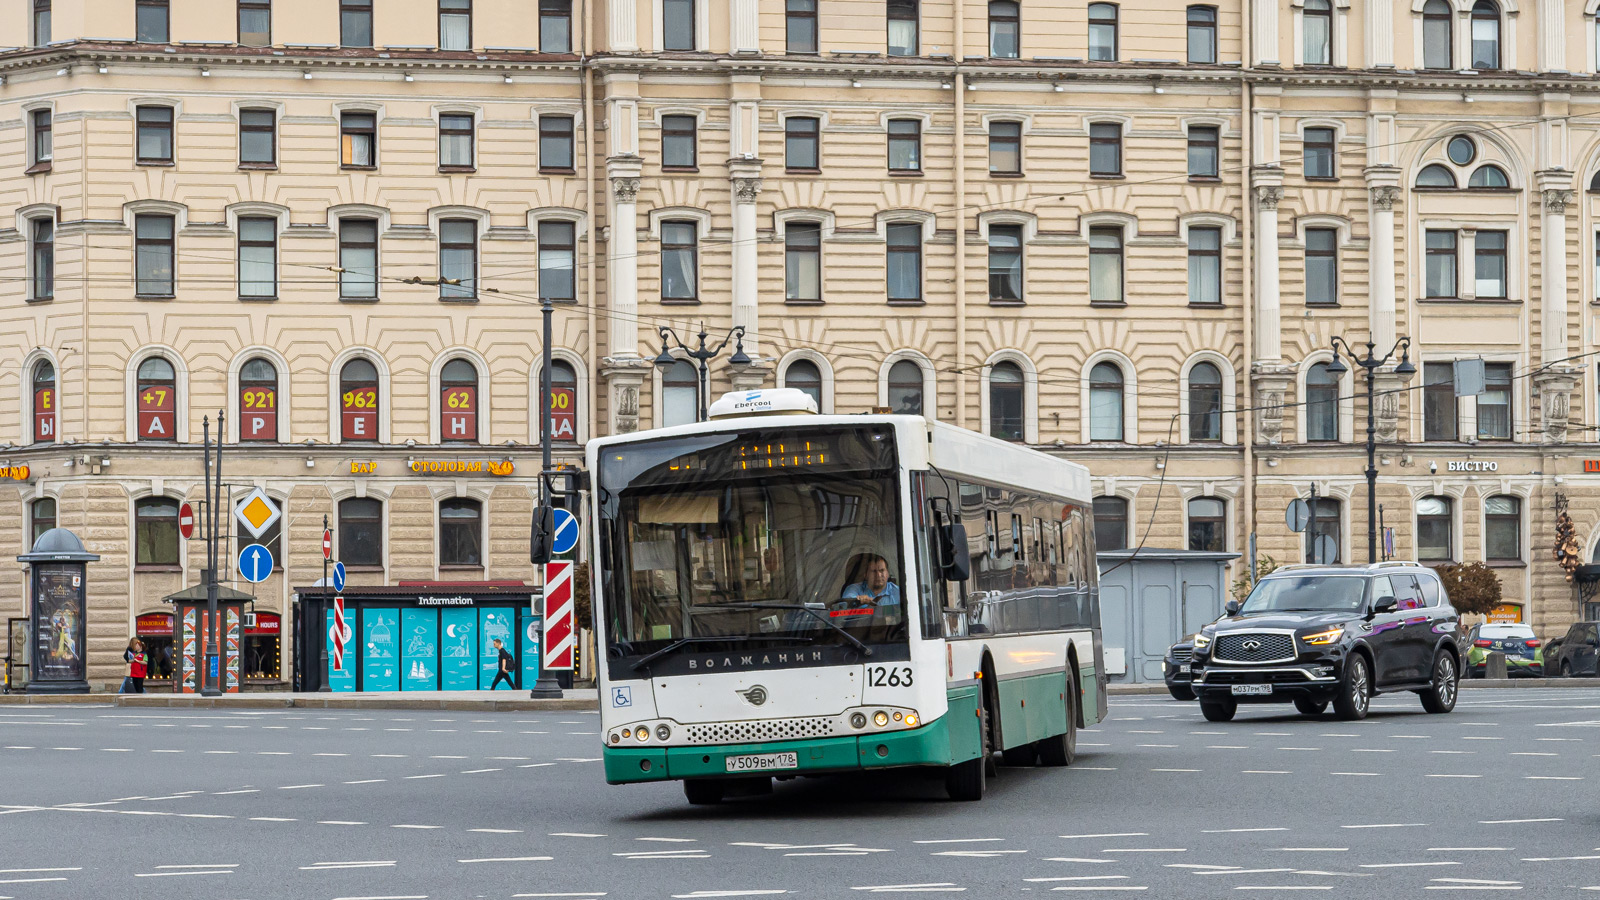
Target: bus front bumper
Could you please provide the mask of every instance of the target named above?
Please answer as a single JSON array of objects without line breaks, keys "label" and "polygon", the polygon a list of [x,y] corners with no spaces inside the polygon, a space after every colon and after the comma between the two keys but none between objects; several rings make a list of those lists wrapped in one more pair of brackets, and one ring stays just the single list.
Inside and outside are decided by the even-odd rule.
[{"label": "bus front bumper", "polygon": [[[783,776],[911,766],[946,766],[952,762],[952,750],[946,716],[915,729],[874,735],[707,746],[620,748],[605,747],[603,753],[606,781],[613,784],[693,778],[763,775]],[[729,773],[726,761],[731,756],[796,752],[798,767],[754,772]]]}]

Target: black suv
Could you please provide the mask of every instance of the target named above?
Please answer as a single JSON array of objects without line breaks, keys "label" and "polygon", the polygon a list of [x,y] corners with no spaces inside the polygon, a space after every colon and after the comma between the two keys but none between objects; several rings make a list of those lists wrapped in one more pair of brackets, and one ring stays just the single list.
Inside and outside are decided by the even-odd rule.
[{"label": "black suv", "polygon": [[1242,604],[1230,600],[1226,616],[1197,634],[1191,664],[1191,686],[1208,721],[1231,721],[1239,703],[1292,703],[1304,715],[1320,715],[1331,702],[1340,719],[1364,719],[1374,693],[1409,690],[1419,694],[1428,713],[1446,713],[1455,708],[1462,656],[1457,640],[1459,618],[1435,572],[1416,563],[1392,561],[1363,566],[1287,566],[1261,579]]}]

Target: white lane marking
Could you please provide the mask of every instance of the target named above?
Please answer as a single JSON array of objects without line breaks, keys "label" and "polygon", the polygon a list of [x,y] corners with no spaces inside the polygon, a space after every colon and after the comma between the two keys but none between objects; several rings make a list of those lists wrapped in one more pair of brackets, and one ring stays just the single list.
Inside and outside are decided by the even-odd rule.
[{"label": "white lane marking", "polygon": [[442,755],[429,756],[430,759],[452,759],[459,760],[469,758],[466,756]]},{"label": "white lane marking", "polygon": [[1099,876],[1073,876],[1039,877],[1024,878],[1024,882],[1035,883],[1060,882],[1094,881],[1099,880],[1126,880],[1130,876],[1122,875],[1103,875]]},{"label": "white lane marking", "polygon": [[153,867],[159,870],[177,869],[227,869],[238,868],[240,864],[166,864]]},{"label": "white lane marking", "polygon": [[407,754],[390,754],[387,753],[383,754],[370,754],[374,758],[406,758]]},{"label": "white lane marking", "polygon": [[1525,824],[1562,822],[1566,820],[1559,818],[1527,818],[1524,819],[1481,820],[1477,824],[1495,825],[1506,824]]},{"label": "white lane marking", "polygon": [[1380,773],[1362,772],[1330,772],[1331,776],[1373,777],[1380,777]]},{"label": "white lane marking", "polygon": [[1512,752],[1508,755],[1519,756],[1552,757],[1556,757],[1561,754],[1550,752],[1533,752],[1523,751],[1521,752]]},{"label": "white lane marking", "polygon": [[405,779],[410,780],[426,779],[442,777],[446,777],[446,774],[442,773],[436,774],[417,775],[409,776],[404,776]]},{"label": "white lane marking", "polygon": [[1447,878],[1442,877],[1431,879],[1432,882],[1449,883],[1493,885],[1513,885],[1520,884],[1520,882],[1512,881],[1481,879]]},{"label": "white lane marking", "polygon": [[[493,834],[519,834],[524,832],[518,830],[486,828],[474,828],[468,830],[469,832]],[[536,896],[534,895],[516,895],[519,896]],[[549,895],[553,897],[558,895]]]},{"label": "white lane marking", "polygon": [[696,891],[686,894],[680,894],[670,895],[677,900],[685,900],[685,898],[713,898],[763,896],[785,894],[789,891],[782,889],[755,889],[751,890],[734,890]]},{"label": "white lane marking", "polygon": [[1288,775],[1293,773],[1289,771],[1279,770],[1242,770],[1241,774],[1257,774],[1280,775]]},{"label": "white lane marking", "polygon": [[632,860],[654,860],[695,859],[710,858],[710,854],[702,849],[692,849],[676,851],[628,852],[615,852],[611,855]]},{"label": "white lane marking", "polygon": [[482,768],[484,769],[466,770],[461,772],[460,774],[477,774],[504,771],[500,768]]},{"label": "white lane marking", "polygon": [[321,757],[344,757],[349,755],[347,753],[335,752],[319,752],[311,755]]},{"label": "white lane marking", "polygon": [[874,893],[919,893],[942,892],[965,892],[967,888],[958,886],[953,883],[927,883],[920,884],[869,886],[851,887],[852,890]]},{"label": "white lane marking", "polygon": [[568,837],[593,838],[600,838],[608,836],[604,834],[590,833],[559,832],[557,833],[550,833],[549,836]]},{"label": "white lane marking", "polygon": [[532,758],[528,757],[512,756],[496,756],[486,758],[495,761],[526,761]]},{"label": "white lane marking", "polygon": [[1288,831],[1290,829],[1286,827],[1260,827],[1258,828],[1241,828],[1210,830],[1203,830],[1202,833],[1214,834],[1235,833],[1274,832]]},{"label": "white lane marking", "polygon": [[975,858],[997,858],[1005,855],[1024,854],[1030,851],[1022,849],[995,849],[993,850],[951,850],[935,852],[929,855],[954,857]]},{"label": "white lane marking", "polygon": [[82,867],[56,867],[54,868],[30,868],[8,869],[0,869],[0,874],[26,874],[56,872],[82,871]]},{"label": "white lane marking", "polygon": [[386,779],[366,779],[364,780],[347,781],[342,783],[349,785],[354,785],[361,784],[378,783],[386,781]]},{"label": "white lane marking", "polygon": [[698,839],[668,837],[640,837],[635,839],[636,841],[657,842],[684,843],[689,843],[698,842]]},{"label": "white lane marking", "polygon": [[1148,886],[1062,886],[1052,887],[1052,891],[1093,892],[1108,892],[1141,891],[1148,890]]},{"label": "white lane marking", "polygon": [[1496,885],[1480,884],[1478,885],[1429,885],[1424,889],[1431,890],[1476,891],[1519,891],[1523,888],[1519,885]]},{"label": "white lane marking", "polygon": [[1561,780],[1565,781],[1584,780],[1584,776],[1538,776],[1530,775],[1523,777],[1527,780]]},{"label": "white lane marking", "polygon": [[1188,852],[1186,848],[1116,848],[1114,849],[1105,849],[1100,852],[1104,853],[1169,853]]},{"label": "white lane marking", "polygon": [[1069,857],[1049,857],[1044,859],[1046,861],[1067,862],[1071,863],[1088,864],[1112,864],[1117,860]]},{"label": "white lane marking", "polygon": [[462,859],[458,860],[458,863],[465,864],[500,863],[538,861],[551,861],[554,857],[546,856],[529,856],[526,857],[484,858]]},{"label": "white lane marking", "polygon": [[66,881],[69,879],[58,876],[56,877],[42,877],[15,879],[0,879],[0,884],[11,884],[34,883]]},{"label": "white lane marking", "polygon": [[335,898],[333,900],[428,900],[428,895],[384,895],[380,896],[351,896]]},{"label": "white lane marking", "polygon": [[1060,835],[1059,837],[1063,839],[1093,839],[1150,836],[1146,832],[1127,832],[1125,833],[1080,834],[1076,835]]},{"label": "white lane marking", "polygon": [[1384,823],[1380,824],[1341,825],[1340,828],[1347,829],[1367,829],[1390,828],[1419,827],[1426,827],[1426,823]]},{"label": "white lane marking", "polygon": [[290,790],[314,788],[320,788],[325,786],[321,784],[302,784],[300,785],[284,786],[277,788],[281,790]]},{"label": "white lane marking", "polygon": [[525,768],[546,767],[556,765],[553,763],[531,763],[527,764],[523,764],[516,766],[519,768]]},{"label": "white lane marking", "polygon": [[1230,750],[1245,750],[1250,748],[1244,745],[1208,745],[1205,749]]},{"label": "white lane marking", "polygon": [[1476,779],[1484,776],[1475,774],[1425,774],[1424,777],[1429,778],[1464,779]]},{"label": "white lane marking", "polygon": [[[258,751],[255,755],[274,755],[285,756],[292,755],[292,753],[287,751]],[[157,752],[183,752],[181,751],[154,751]]]},{"label": "white lane marking", "polygon": [[1541,858],[1524,858],[1520,861],[1529,862],[1568,861],[1579,861],[1600,859],[1600,856],[1590,855],[1586,856],[1547,857]]},{"label": "white lane marking", "polygon": [[595,898],[608,896],[605,892],[564,892],[562,893],[525,893],[513,894],[512,898]]},{"label": "white lane marking", "polygon": [[1332,890],[1333,886],[1290,886],[1282,885],[1266,886],[1247,885],[1243,886],[1237,886],[1233,889],[1240,891],[1327,891]]},{"label": "white lane marking", "polygon": [[399,829],[428,830],[435,830],[440,829],[444,826],[405,824],[391,825],[390,828]]},{"label": "white lane marking", "polygon": [[1283,848],[1279,848],[1281,852],[1348,852],[1349,848],[1341,847],[1287,847]]},{"label": "white lane marking", "polygon": [[344,826],[361,826],[369,824],[365,822],[334,820],[319,820],[317,824]]},{"label": "white lane marking", "polygon": [[322,862],[309,866],[298,867],[303,871],[316,871],[342,869],[371,868],[382,867],[392,867],[396,865],[396,861],[351,861],[347,862]]},{"label": "white lane marking", "polygon": [[997,842],[1004,841],[1004,838],[992,837],[986,838],[945,839],[931,840],[914,840],[913,844],[947,844],[964,843],[987,842]]},{"label": "white lane marking", "polygon": [[226,869],[216,869],[218,870],[186,871],[174,871],[147,873],[134,873],[134,877],[163,877],[186,876],[227,875],[234,874],[232,870]]},{"label": "white lane marking", "polygon": [[221,792],[213,792],[212,796],[226,796],[244,794],[255,793],[259,792],[259,789],[242,789],[238,790]]},{"label": "white lane marking", "polygon": [[[1501,847],[1437,847],[1433,848],[1427,848],[1427,852],[1479,852],[1502,851],[1508,851],[1515,848]],[[1438,880],[1452,880],[1450,879],[1435,879]]]},{"label": "white lane marking", "polygon": [[267,817],[252,817],[250,821],[277,822],[291,822],[298,821],[297,819],[289,818]]},{"label": "white lane marking", "polygon": [[1173,768],[1153,768],[1149,771],[1156,772],[1179,773],[1199,773],[1203,771],[1199,769]]},{"label": "white lane marking", "polygon": [[1462,864],[1455,861],[1429,861],[1423,862],[1384,863],[1366,864],[1359,864],[1360,868],[1382,869],[1389,868],[1408,868],[1425,867],[1456,866]]}]

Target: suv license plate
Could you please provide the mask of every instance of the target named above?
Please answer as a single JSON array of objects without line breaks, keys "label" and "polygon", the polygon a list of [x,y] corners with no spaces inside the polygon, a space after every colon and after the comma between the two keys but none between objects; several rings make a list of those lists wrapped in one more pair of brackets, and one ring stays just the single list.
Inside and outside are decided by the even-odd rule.
[{"label": "suv license plate", "polygon": [[796,752],[777,753],[731,756],[725,757],[725,767],[727,772],[746,772],[785,769],[794,769],[798,767],[798,756]]},{"label": "suv license plate", "polygon": [[1257,696],[1270,695],[1273,689],[1272,685],[1268,684],[1252,685],[1244,684],[1242,685],[1233,685],[1231,689],[1232,694],[1236,696]]}]

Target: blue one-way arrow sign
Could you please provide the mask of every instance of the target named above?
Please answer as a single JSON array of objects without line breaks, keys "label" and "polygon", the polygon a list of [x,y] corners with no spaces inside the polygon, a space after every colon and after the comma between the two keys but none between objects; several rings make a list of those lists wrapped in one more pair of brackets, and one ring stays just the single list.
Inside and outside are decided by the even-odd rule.
[{"label": "blue one-way arrow sign", "polygon": [[577,519],[572,513],[564,509],[558,508],[554,511],[554,531],[551,546],[552,553],[560,555],[569,553],[578,545],[579,531]]},{"label": "blue one-way arrow sign", "polygon": [[332,569],[332,583],[335,591],[340,592],[344,590],[346,583],[346,566],[341,562],[334,562]]},{"label": "blue one-way arrow sign", "polygon": [[271,551],[259,544],[249,544],[240,550],[237,569],[246,580],[253,583],[264,582],[270,575],[275,565]]}]

